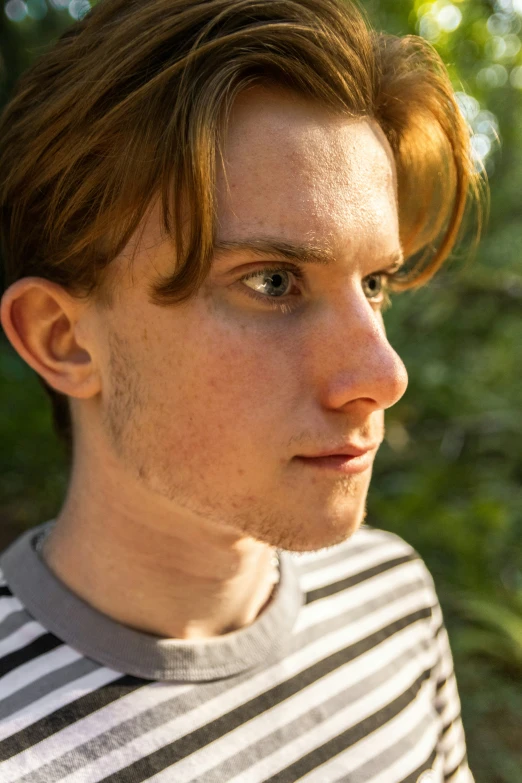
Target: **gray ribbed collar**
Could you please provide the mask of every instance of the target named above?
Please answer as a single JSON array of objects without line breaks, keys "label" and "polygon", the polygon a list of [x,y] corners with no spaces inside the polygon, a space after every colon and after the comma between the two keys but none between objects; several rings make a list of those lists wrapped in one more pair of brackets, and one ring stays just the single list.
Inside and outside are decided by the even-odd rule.
[{"label": "gray ribbed collar", "polygon": [[36,546],[54,524],[53,519],[21,534],[0,557],[0,566],[10,588],[27,610],[42,626],[85,656],[117,671],[150,680],[203,681],[228,677],[260,665],[269,657],[283,653],[304,600],[295,564],[290,553],[278,549],[280,560],[280,580],[270,604],[251,625],[239,630],[206,640],[191,641],[159,637],[132,629],[115,621],[91,606],[67,588],[48,567],[37,551]]}]

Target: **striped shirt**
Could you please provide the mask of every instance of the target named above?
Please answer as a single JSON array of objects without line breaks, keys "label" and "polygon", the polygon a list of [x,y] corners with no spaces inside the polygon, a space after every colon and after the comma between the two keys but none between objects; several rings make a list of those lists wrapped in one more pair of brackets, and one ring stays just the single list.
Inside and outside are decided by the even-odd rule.
[{"label": "striped shirt", "polygon": [[55,577],[39,554],[39,546],[52,521],[24,533],[0,557],[0,780],[4,783],[142,783],[187,783],[192,780],[207,783],[293,783],[474,783],[467,761],[459,700],[448,639],[431,575],[416,551],[396,535],[364,525],[350,539],[334,547],[311,553],[279,552],[281,577],[272,601],[249,627],[203,641],[162,638],[121,625],[84,602]]}]

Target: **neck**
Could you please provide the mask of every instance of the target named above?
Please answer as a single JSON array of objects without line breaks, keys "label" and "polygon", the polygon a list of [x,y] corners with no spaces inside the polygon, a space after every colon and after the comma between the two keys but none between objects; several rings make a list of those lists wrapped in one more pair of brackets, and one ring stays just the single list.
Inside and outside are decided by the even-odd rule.
[{"label": "neck", "polygon": [[278,569],[274,567],[274,549],[260,542],[244,536],[227,534],[210,523],[177,524],[173,516],[166,526],[160,514],[156,520],[134,505],[133,513],[100,502],[100,496],[91,492],[77,493],[73,483],[68,498],[42,548],[42,557],[52,571],[69,589],[95,608],[123,625],[164,638],[201,639],[213,637],[234,631],[251,624],[268,605],[278,579]]}]

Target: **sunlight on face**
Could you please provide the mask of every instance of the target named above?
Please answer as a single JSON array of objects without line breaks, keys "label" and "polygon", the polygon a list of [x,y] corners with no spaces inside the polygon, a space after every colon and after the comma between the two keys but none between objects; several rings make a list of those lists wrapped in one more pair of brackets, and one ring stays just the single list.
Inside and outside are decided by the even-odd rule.
[{"label": "sunlight on face", "polygon": [[101,410],[109,447],[123,467],[129,484],[137,482],[150,493],[151,502],[168,503],[173,513],[215,523],[285,549],[303,551],[331,546],[349,537],[362,522],[372,463],[360,472],[346,475],[298,459],[348,442],[377,447],[383,437],[383,412],[401,397],[406,387],[406,370],[386,338],[380,314],[387,272],[400,255],[394,162],[382,131],[371,120],[337,117],[313,103],[283,91],[257,87],[242,94],[234,105],[224,146],[225,170],[218,173],[218,248],[209,277],[195,299],[172,308],[151,305],[146,294],[152,280],[172,269],[172,245],[161,238],[158,209],[150,216],[131,276],[122,264],[122,284],[114,309],[102,317],[112,336],[103,371],[105,388]]}]

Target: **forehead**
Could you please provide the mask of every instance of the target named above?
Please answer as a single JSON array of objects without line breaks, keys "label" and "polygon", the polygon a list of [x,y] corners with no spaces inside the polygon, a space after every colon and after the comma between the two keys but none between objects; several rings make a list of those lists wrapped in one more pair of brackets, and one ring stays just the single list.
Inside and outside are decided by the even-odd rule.
[{"label": "forehead", "polygon": [[375,243],[383,242],[389,250],[398,237],[395,165],[390,147],[378,125],[368,118],[351,118],[332,113],[315,103],[287,91],[256,87],[241,94],[233,106],[223,144],[223,164],[218,169],[217,187],[218,209],[218,234],[220,239],[243,239],[254,233],[300,240],[306,235],[333,245],[348,243],[356,249],[357,241],[366,241],[371,234]]}]

